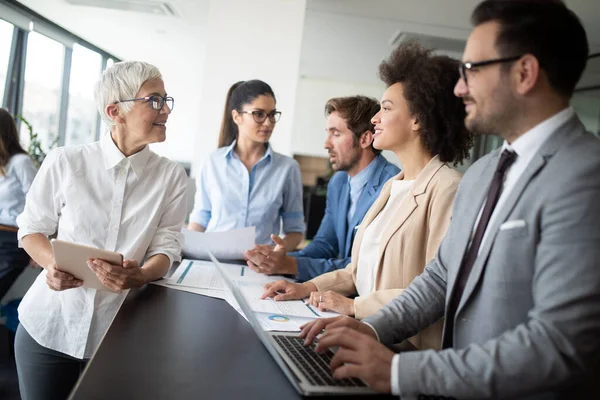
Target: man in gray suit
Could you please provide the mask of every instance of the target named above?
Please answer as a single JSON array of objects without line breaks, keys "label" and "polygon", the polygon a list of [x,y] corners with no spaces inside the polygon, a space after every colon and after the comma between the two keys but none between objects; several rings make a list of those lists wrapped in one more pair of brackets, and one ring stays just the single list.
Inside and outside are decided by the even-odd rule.
[{"label": "man in gray suit", "polygon": [[[471,16],[475,27],[467,43],[455,94],[463,99],[467,109],[466,126],[474,132],[499,135],[505,139],[503,146],[475,163],[464,175],[456,196],[451,224],[436,256],[404,292],[373,316],[360,322],[347,317],[317,321],[305,326],[302,334],[309,342],[324,329],[316,350],[340,346],[331,364],[336,378],[359,377],[379,391],[398,394],[403,399],[448,396],[459,398],[600,398],[598,379],[600,353],[600,141],[586,132],[568,102],[584,69],[588,52],[587,38],[578,18],[559,1],[523,0],[501,1],[483,1]],[[443,351],[418,351],[395,354],[384,346],[405,340],[445,316]]]}]

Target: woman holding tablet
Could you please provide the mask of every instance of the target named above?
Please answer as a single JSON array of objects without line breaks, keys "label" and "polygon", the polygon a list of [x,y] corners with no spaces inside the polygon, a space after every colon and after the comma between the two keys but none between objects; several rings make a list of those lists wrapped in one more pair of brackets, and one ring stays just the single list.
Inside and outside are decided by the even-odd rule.
[{"label": "woman holding tablet", "polygon": [[[165,141],[166,123],[173,106],[173,98],[167,96],[161,74],[157,68],[144,62],[119,62],[105,71],[96,86],[95,99],[98,109],[110,132],[98,142],[78,146],[58,148],[49,153],[28,193],[24,211],[17,219],[19,241],[31,257],[44,269],[25,296],[19,308],[20,325],[16,334],[15,351],[22,400],[63,399],[67,397],[89,358],[93,354],[127,294],[126,289],[142,286],[165,275],[174,260],[179,262],[182,244],[181,229],[185,218],[187,181],[186,174],[181,166],[150,151],[148,144]],[[56,234],[58,239],[120,253],[125,257],[122,265],[113,265],[98,259],[91,260],[88,264],[103,284],[117,293],[81,287],[81,281],[57,269],[48,236]]]}]

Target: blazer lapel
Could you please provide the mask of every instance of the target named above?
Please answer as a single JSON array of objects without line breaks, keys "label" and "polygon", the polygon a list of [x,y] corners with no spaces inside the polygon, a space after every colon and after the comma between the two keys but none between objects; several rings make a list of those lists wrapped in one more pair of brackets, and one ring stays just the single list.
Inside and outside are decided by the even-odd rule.
[{"label": "blazer lapel", "polygon": [[340,194],[337,206],[339,211],[339,217],[336,222],[337,226],[338,237],[338,241],[340,253],[346,253],[347,249],[344,246],[346,242],[346,237],[343,233],[347,233],[348,229],[347,216],[350,204],[350,186],[348,181],[346,181],[341,188]]},{"label": "blazer lapel", "polygon": [[[425,193],[430,181],[437,172],[445,164],[440,161],[438,155],[431,160],[419,174],[415,180],[409,193],[399,206],[392,219],[385,229],[382,235],[378,256],[379,257],[376,265],[380,265],[382,257],[387,246],[392,237],[405,223],[418,207],[418,197]],[[391,181],[386,193],[386,204],[390,196],[392,183]],[[404,176],[403,171],[398,175],[390,180],[392,181],[401,180]],[[371,221],[377,216],[385,204],[384,202],[377,211],[377,213],[373,213]],[[381,274],[381,268],[378,268],[376,280],[379,281]]]},{"label": "blazer lapel", "polygon": [[[460,267],[469,243],[471,239],[473,227],[487,196],[494,172],[500,156],[500,150],[494,150],[479,179],[467,190],[468,194],[474,201],[469,203],[465,210],[461,210],[462,214],[453,215],[451,219],[457,220],[460,225],[464,227],[460,234],[456,236],[457,245],[455,249],[456,253],[460,255],[457,259],[459,264],[457,268],[448,268],[447,296],[452,293]],[[479,182],[488,182],[488,185],[480,185]]]},{"label": "blazer lapel", "polygon": [[353,273],[354,279],[356,279],[356,267],[360,249],[360,243],[362,243],[362,238],[365,230],[384,207],[389,198],[391,190],[391,181],[401,179],[405,176],[402,170],[399,174],[389,180],[383,187],[378,197],[369,210],[368,210],[358,228],[351,251],[352,264],[355,266]]},{"label": "blazer lapel", "polygon": [[353,216],[352,217],[346,233],[345,249],[347,254],[351,253],[352,240],[355,235],[356,229],[366,215],[372,203],[372,199],[376,196],[380,185],[380,177],[385,163],[376,159],[375,162],[379,162],[376,169],[373,172],[362,193],[357,202],[357,206]]},{"label": "blazer lapel", "polygon": [[574,117],[568,121],[551,135],[547,141],[532,159],[515,185],[506,201],[498,211],[498,213],[492,225],[488,226],[487,231],[487,236],[485,240],[469,276],[462,296],[456,312],[456,316],[468,300],[480,279],[487,263],[487,260],[500,226],[505,221],[520,198],[522,193],[525,189],[533,177],[535,177],[545,165],[547,161],[558,149],[578,128],[577,123],[582,133],[584,131],[578,118]]}]

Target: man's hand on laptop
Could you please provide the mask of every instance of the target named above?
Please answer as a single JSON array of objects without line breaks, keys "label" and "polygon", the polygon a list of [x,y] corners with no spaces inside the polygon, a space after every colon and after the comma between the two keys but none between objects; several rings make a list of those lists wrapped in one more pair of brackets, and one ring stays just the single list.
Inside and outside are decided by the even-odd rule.
[{"label": "man's hand on laptop", "polygon": [[[338,327],[336,328],[328,328],[320,337],[315,351],[322,352],[334,347],[338,348],[330,363],[333,377],[337,379],[356,378],[360,379],[370,387],[379,392],[386,393],[391,393],[391,367],[394,353],[376,340],[373,336],[350,327]],[[363,324],[368,329],[372,329]]]},{"label": "man's hand on laptop", "polygon": [[312,344],[316,337],[325,330],[332,330],[338,328],[347,328],[361,333],[371,337],[376,340],[378,340],[376,333],[370,326],[361,322],[354,318],[346,316],[339,316],[339,317],[316,319],[300,327],[302,330],[298,337],[305,339],[305,345],[308,345]]},{"label": "man's hand on laptop", "polygon": [[248,250],[243,254],[247,261],[247,265],[256,272],[268,275],[281,274],[298,275],[297,262],[295,258],[287,255],[285,249],[285,243],[282,238],[276,235],[270,235],[276,246],[262,245],[256,245],[250,250]]},{"label": "man's hand on laptop", "polygon": [[265,291],[261,296],[260,299],[271,297],[276,301],[289,300],[297,300],[305,298],[309,296],[311,292],[316,291],[317,289],[315,284],[311,282],[299,283],[295,283],[284,280],[268,283],[264,285]]}]

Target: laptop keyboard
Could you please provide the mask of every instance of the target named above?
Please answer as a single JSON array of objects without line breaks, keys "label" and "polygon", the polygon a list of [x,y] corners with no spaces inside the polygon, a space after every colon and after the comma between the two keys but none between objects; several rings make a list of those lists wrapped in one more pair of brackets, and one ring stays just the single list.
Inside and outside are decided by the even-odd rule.
[{"label": "laptop keyboard", "polygon": [[364,387],[366,386],[361,380],[352,378],[346,379],[334,379],[331,374],[330,363],[334,354],[329,350],[327,352],[319,354],[314,351],[315,343],[309,347],[304,345],[304,340],[297,337],[282,335],[272,335],[275,340],[294,363],[296,367],[300,369],[311,384],[319,386],[358,387]]}]

